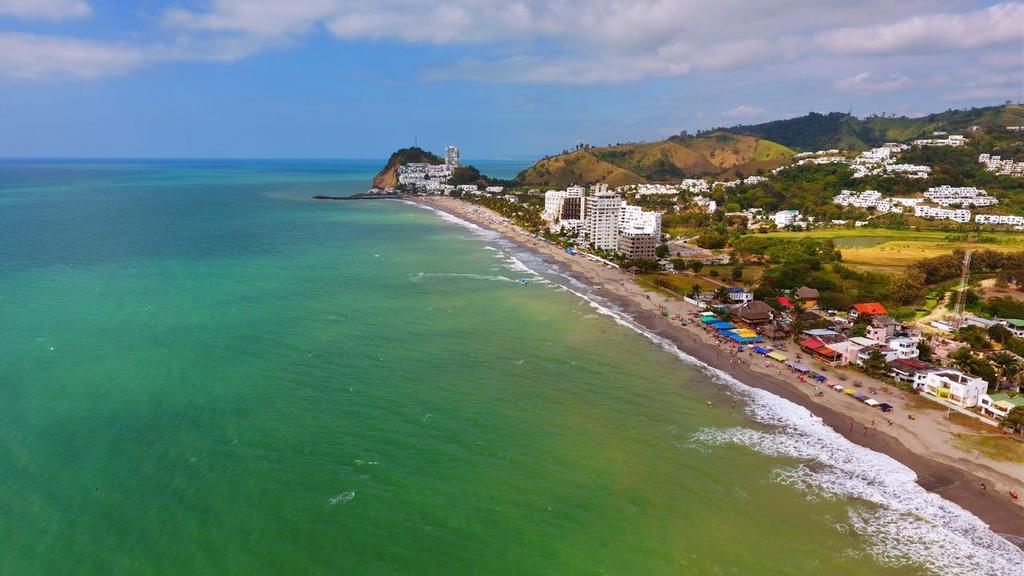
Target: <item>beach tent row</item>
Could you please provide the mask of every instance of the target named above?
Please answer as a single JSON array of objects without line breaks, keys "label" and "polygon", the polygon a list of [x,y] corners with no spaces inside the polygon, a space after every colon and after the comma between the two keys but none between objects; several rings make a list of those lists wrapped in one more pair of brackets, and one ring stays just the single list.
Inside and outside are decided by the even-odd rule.
[{"label": "beach tent row", "polygon": [[744,328],[738,328],[732,323],[718,319],[715,315],[709,312],[703,312],[700,318],[701,322],[719,331],[720,335],[727,337],[738,343],[744,344],[763,341],[763,338],[754,331]]},{"label": "beach tent row", "polygon": [[842,392],[849,396],[866,404],[871,407],[878,407],[885,412],[889,412],[893,410],[893,408],[890,404],[880,402],[871,398],[865,394],[857,391],[853,388],[845,388],[839,384],[835,384],[831,387],[838,392]]}]

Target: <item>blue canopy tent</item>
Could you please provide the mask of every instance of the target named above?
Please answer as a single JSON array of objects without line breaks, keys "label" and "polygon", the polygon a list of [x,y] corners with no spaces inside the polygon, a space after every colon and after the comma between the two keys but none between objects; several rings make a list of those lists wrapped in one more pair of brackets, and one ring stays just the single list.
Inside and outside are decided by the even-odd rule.
[{"label": "blue canopy tent", "polygon": [[759,346],[754,346],[753,349],[756,353],[764,355],[767,354],[771,351],[769,349]]},{"label": "blue canopy tent", "polygon": [[724,335],[739,343],[761,342],[763,338],[759,336],[749,337],[742,336],[735,332],[726,331],[722,333]]},{"label": "blue canopy tent", "polygon": [[818,382],[823,382],[827,380],[827,377],[819,374],[814,376],[815,380],[820,381]]},{"label": "blue canopy tent", "polygon": [[710,324],[714,323],[719,322],[718,318],[712,315],[710,316],[702,316],[700,319],[701,322],[705,324]]},{"label": "blue canopy tent", "polygon": [[735,328],[735,325],[726,321],[717,321],[710,324],[710,326],[720,330],[729,330]]}]

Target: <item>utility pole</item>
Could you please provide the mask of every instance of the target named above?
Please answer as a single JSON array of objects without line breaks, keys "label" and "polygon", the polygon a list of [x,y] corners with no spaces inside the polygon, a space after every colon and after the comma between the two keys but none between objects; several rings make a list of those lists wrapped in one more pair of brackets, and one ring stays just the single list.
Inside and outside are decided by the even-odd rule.
[{"label": "utility pole", "polygon": [[959,330],[962,324],[967,290],[969,281],[972,250],[969,246],[965,252],[962,268],[961,280],[954,313],[954,329]]}]

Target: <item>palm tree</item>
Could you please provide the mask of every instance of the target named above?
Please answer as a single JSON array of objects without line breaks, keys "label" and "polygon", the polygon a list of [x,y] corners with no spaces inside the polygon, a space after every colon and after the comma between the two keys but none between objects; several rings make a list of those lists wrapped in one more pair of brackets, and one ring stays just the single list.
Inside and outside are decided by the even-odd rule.
[{"label": "palm tree", "polygon": [[695,298],[695,299],[699,297],[702,291],[702,287],[696,283],[691,286],[690,292],[691,296]]},{"label": "palm tree", "polygon": [[948,356],[948,361],[950,365],[962,371],[969,371],[969,367],[973,364],[974,358],[969,348],[965,346],[957,349]]},{"label": "palm tree", "polygon": [[996,368],[999,375],[999,384],[997,384],[997,390],[1002,388],[1002,384],[1009,384],[1015,381],[1021,372],[1022,366],[1020,358],[1013,354],[1006,352],[998,352],[989,356],[989,359]]}]

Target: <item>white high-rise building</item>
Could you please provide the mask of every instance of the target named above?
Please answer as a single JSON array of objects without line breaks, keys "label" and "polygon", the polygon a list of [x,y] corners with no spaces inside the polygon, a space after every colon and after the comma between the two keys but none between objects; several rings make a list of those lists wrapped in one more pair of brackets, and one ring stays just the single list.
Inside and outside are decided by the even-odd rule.
[{"label": "white high-rise building", "polygon": [[623,201],[620,216],[620,231],[624,232],[629,231],[637,233],[642,233],[653,234],[660,237],[661,229],[661,213],[653,211],[645,211],[641,207],[630,205]]},{"label": "white high-rise building", "polygon": [[567,192],[560,190],[550,190],[545,192],[544,209],[542,213],[542,218],[550,222],[557,222],[561,219],[562,207],[564,201],[567,196]]},{"label": "white high-rise building", "polygon": [[599,249],[613,252],[619,250],[619,227],[622,203],[621,197],[616,193],[608,191],[606,186],[596,184],[591,190],[596,192],[585,198],[585,227],[586,239]]},{"label": "white high-rise building", "polygon": [[452,145],[446,146],[445,155],[445,164],[454,168],[458,168],[460,164],[460,156],[458,147]]}]

